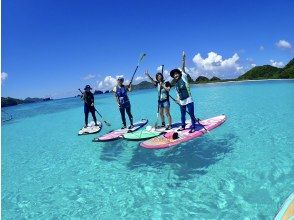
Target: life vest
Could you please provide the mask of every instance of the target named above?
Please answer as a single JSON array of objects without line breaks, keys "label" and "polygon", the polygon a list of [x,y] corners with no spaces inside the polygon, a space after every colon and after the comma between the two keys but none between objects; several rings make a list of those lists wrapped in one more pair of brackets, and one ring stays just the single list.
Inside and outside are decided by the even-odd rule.
[{"label": "life vest", "polygon": [[93,93],[89,92],[84,92],[84,93],[83,97],[85,104],[90,105],[93,103],[94,99]]},{"label": "life vest", "polygon": [[184,100],[188,98],[189,96],[190,98],[190,95],[187,87],[185,82],[182,78],[178,80],[176,84],[176,89],[178,93],[179,97],[180,100]]},{"label": "life vest", "polygon": [[116,95],[118,98],[120,104],[124,104],[130,101],[129,100],[127,93],[127,90],[124,85],[122,87],[116,86]]},{"label": "life vest", "polygon": [[159,86],[161,85],[158,83],[157,82],[158,96],[158,101],[162,102],[168,100],[169,100],[169,92],[163,88]]}]

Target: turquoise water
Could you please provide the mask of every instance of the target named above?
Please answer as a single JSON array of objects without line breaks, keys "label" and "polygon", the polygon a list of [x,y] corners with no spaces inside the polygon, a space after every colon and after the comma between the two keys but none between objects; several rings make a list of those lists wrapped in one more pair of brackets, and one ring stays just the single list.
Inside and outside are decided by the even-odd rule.
[{"label": "turquoise water", "polygon": [[[77,98],[73,98],[6,108],[4,110],[15,116],[13,120],[2,125],[2,219],[62,219],[70,217],[89,219],[97,218],[102,219],[241,219],[271,219],[285,199],[294,189],[294,98],[294,81],[264,81],[205,85],[193,87],[192,91],[196,105],[196,116],[202,118],[208,118],[224,113],[229,118],[223,125],[210,133],[190,142],[169,149],[159,150],[151,150],[140,148],[137,142],[129,142],[121,140],[107,143],[94,143],[90,141],[98,135],[77,136],[77,132],[83,125],[83,109],[81,101]],[[153,124],[156,119],[156,90],[133,92],[130,96],[135,119],[148,118]],[[96,107],[115,128],[121,126],[120,117],[112,94],[96,96]],[[178,106],[172,104],[172,114],[175,121],[180,119]],[[102,133],[108,132],[108,127],[104,126]]]}]

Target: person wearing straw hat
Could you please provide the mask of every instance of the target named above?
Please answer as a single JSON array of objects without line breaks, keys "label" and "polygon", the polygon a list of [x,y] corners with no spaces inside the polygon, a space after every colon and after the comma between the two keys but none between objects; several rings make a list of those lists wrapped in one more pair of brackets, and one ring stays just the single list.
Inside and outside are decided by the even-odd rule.
[{"label": "person wearing straw hat", "polygon": [[191,122],[192,124],[189,132],[192,133],[196,131],[196,119],[194,115],[194,103],[193,101],[191,92],[187,73],[185,71],[185,54],[183,51],[182,61],[183,63],[182,70],[178,69],[174,69],[170,72],[170,76],[174,79],[176,83],[175,86],[177,94],[177,102],[180,106],[181,113],[181,117],[182,127],[178,130],[180,131],[184,130],[186,125],[185,120],[186,122],[186,108],[191,118]]}]

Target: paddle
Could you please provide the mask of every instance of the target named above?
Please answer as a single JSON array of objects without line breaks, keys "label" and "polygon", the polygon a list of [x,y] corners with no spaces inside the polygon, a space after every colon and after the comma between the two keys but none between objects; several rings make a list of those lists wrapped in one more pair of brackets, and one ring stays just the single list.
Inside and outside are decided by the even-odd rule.
[{"label": "paddle", "polygon": [[[103,121],[107,126],[111,126],[111,124],[105,120],[104,120],[102,116],[95,107],[96,106],[93,106],[95,110],[101,118]],[[78,89],[81,93],[82,94],[84,93],[80,90],[82,89]]]},{"label": "paddle", "polygon": [[[158,123],[159,115],[159,111],[160,107],[159,104],[160,100],[161,92],[162,87],[160,87],[160,89],[158,93],[158,98],[157,113],[157,117],[155,125],[155,129],[157,127]],[[164,65],[160,66],[162,67],[161,72],[163,75]]]},{"label": "paddle", "polygon": [[131,80],[129,84],[129,87],[131,85],[134,77],[139,67],[140,63],[146,55],[145,53],[143,54],[142,54],[139,60],[134,72],[132,76]]},{"label": "paddle", "polygon": [[[200,123],[200,119],[199,118],[195,118],[194,116],[194,118],[198,123],[200,125],[205,129],[205,131],[209,133],[209,132],[205,127],[204,125]],[[169,96],[177,105],[181,106],[177,101],[177,100],[170,95]],[[191,115],[186,109],[186,113],[188,113],[191,117]]]}]

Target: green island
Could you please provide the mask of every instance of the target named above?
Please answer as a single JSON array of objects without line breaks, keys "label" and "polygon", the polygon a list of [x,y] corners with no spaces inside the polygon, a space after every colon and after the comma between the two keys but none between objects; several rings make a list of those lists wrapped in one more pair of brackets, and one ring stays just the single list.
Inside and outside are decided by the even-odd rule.
[{"label": "green island", "polygon": [[[204,76],[199,76],[194,80],[188,75],[189,80],[191,84],[200,84],[220,82],[234,81],[255,80],[278,79],[294,79],[294,57],[287,65],[282,68],[280,68],[269,65],[258,66],[254,67],[242,75],[235,79],[221,79],[215,76],[210,79]],[[46,99],[38,98],[31,98],[29,97],[25,99],[19,99],[8,97],[1,97],[1,106],[4,107],[22,104],[39,102],[53,100],[50,98],[44,98]],[[138,84],[132,86],[134,90],[137,90],[154,88],[154,86],[151,82],[143,81]],[[93,95],[98,95],[108,93],[111,91],[106,91],[104,92],[99,90],[95,90]],[[171,84],[173,85],[176,83],[172,80]]]},{"label": "green island", "polygon": [[38,102],[49,101],[53,99],[49,98],[31,98],[29,97],[25,99],[19,99],[8,97],[1,97],[1,107],[5,107],[12,106],[20,104],[34,103]]}]

